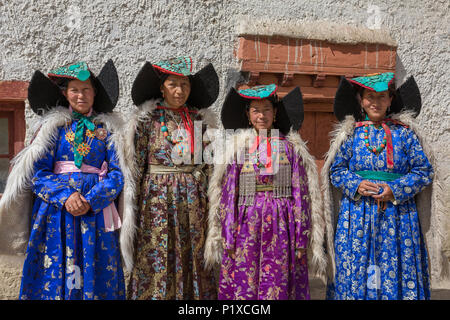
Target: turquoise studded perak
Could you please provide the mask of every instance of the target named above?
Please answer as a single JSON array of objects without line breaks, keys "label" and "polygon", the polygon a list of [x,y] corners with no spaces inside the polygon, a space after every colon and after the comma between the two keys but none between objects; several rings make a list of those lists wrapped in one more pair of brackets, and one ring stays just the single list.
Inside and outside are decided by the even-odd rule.
[{"label": "turquoise studded perak", "polygon": [[181,57],[173,58],[166,60],[161,61],[154,64],[153,63],[153,67],[161,71],[161,72],[183,76],[188,76],[192,74],[192,58],[188,56],[183,56]]},{"label": "turquoise studded perak", "polygon": [[354,78],[347,80],[350,82],[361,86],[368,89],[376,92],[380,92],[388,90],[390,85],[394,79],[394,73],[390,72],[382,73],[371,74],[364,76]]},{"label": "turquoise studded perak", "polygon": [[271,96],[276,92],[278,88],[276,84],[272,84],[268,85],[262,85],[256,86],[246,89],[239,90],[238,93],[241,96],[248,99],[263,99],[267,98]]},{"label": "turquoise studded perak", "polygon": [[61,67],[50,71],[48,74],[49,77],[59,77],[77,79],[82,81],[86,81],[91,75],[87,63],[82,61]]}]

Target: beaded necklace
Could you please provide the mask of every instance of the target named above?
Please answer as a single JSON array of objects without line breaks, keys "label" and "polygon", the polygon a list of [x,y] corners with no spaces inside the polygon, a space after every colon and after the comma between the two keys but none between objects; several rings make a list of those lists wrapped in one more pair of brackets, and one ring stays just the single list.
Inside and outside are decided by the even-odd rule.
[{"label": "beaded necklace", "polygon": [[[385,147],[386,149],[386,161],[388,169],[394,169],[394,150],[392,140],[392,134],[390,129],[387,123],[397,124],[403,126],[407,128],[408,126],[397,120],[389,118],[386,118],[378,122],[375,124],[381,125],[384,130],[385,134],[382,145],[385,145],[381,150]],[[367,115],[364,121],[355,122],[355,126],[356,128],[364,126],[367,131],[368,125],[373,125],[374,123],[368,119]],[[368,132],[365,132],[366,145],[371,152],[375,153],[378,149],[370,149],[370,144],[368,138]]]},{"label": "beaded necklace", "polygon": [[[377,147],[370,145],[368,129],[369,127],[369,124],[366,123],[364,126],[364,135],[365,145],[369,150],[375,154],[379,154],[386,147],[387,141],[386,132],[385,132],[383,140],[380,146]],[[375,128],[374,124],[370,124],[370,127],[371,126]]]},{"label": "beaded necklace", "polygon": [[[165,102],[163,101],[156,107],[159,111],[161,128],[161,132],[162,132],[167,141],[174,144],[176,149],[180,155],[184,154],[185,149],[185,145],[190,143],[191,152],[192,154],[194,149],[193,128],[193,124],[191,119],[188,113],[196,113],[196,110],[189,110],[187,106],[185,105],[177,109],[172,109],[166,106]],[[184,125],[184,129],[188,132],[188,137],[184,138],[183,136],[179,136],[178,138],[174,138],[169,134],[165,116],[165,109],[171,110],[178,113],[182,119]]]},{"label": "beaded necklace", "polygon": [[[165,115],[166,114],[165,109],[157,109],[159,110],[161,131],[163,134],[166,140],[174,145],[174,149],[177,153],[179,156],[183,156],[186,148],[184,139],[182,135],[180,135],[176,138],[173,138],[169,133],[166,120]],[[164,102],[159,106],[167,108],[164,103]],[[180,127],[178,124],[178,129],[180,129]]]},{"label": "beaded necklace", "polygon": [[161,132],[162,132],[164,136],[169,142],[173,143],[173,141],[171,135],[169,135],[168,128],[166,125],[165,113],[166,112],[162,109],[159,110],[160,118]]}]

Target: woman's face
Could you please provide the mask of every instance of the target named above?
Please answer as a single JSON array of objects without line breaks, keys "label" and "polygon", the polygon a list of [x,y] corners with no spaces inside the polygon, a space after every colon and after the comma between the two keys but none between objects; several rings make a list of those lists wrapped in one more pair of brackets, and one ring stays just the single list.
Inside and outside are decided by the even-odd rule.
[{"label": "woman's face", "polygon": [[389,96],[389,92],[388,90],[380,92],[371,91],[371,90],[364,89],[363,94],[361,98],[361,106],[364,110],[368,116],[370,120],[375,121],[379,121],[385,118],[387,110],[390,106],[393,98]]},{"label": "woman's face", "polygon": [[270,101],[266,99],[260,100],[252,100],[250,104],[249,108],[247,112],[247,115],[253,127],[258,131],[261,129],[270,129],[274,121],[274,118],[276,114],[276,110]]},{"label": "woman's face", "polygon": [[189,78],[185,76],[170,75],[164,82],[161,86],[161,90],[163,94],[164,99],[167,105],[172,108],[178,108],[184,105],[188,99],[191,89]]},{"label": "woman's face", "polygon": [[66,97],[69,103],[73,110],[81,114],[85,115],[89,113],[94,103],[95,96],[95,92],[94,88],[90,79],[85,81],[73,80],[68,83],[67,89],[63,91],[64,96]]}]

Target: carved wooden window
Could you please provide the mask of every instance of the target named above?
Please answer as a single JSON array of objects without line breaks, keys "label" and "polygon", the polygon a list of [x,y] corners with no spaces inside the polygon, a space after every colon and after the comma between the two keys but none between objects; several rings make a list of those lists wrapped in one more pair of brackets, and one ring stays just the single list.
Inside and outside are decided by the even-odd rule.
[{"label": "carved wooden window", "polygon": [[239,88],[261,84],[275,83],[279,85],[278,95],[282,97],[296,86],[300,87],[303,95],[305,116],[300,133],[303,139],[308,142],[308,147],[312,155],[316,157],[319,170],[322,166],[325,153],[329,150],[329,133],[337,121],[333,113],[333,99],[341,76],[351,77],[378,72],[391,72],[395,71],[396,53],[396,47],[388,45],[363,43],[353,44],[332,43],[325,41],[292,38],[277,36],[244,35],[239,37],[239,44],[236,55],[241,65],[241,72],[247,73],[249,82],[245,84],[238,84]]}]

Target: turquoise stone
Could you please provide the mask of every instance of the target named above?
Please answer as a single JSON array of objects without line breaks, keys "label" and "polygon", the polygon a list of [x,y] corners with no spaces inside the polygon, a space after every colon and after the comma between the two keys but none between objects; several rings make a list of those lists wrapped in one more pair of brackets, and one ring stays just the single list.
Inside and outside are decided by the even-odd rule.
[{"label": "turquoise stone", "polygon": [[380,92],[388,90],[388,85],[392,82],[394,77],[394,73],[390,72],[385,72],[387,73],[381,73],[358,77],[350,79],[350,82],[355,83],[364,87],[371,89],[376,92]]},{"label": "turquoise stone", "polygon": [[86,70],[81,70],[80,72],[79,70],[77,77],[79,80],[84,81],[88,80],[90,76],[90,72]]},{"label": "turquoise stone", "polygon": [[154,64],[154,66],[163,71],[167,71],[178,74],[186,76],[188,76],[192,74],[192,61],[191,57],[187,56],[181,56],[183,57],[179,57],[161,61]]},{"label": "turquoise stone", "polygon": [[238,94],[246,98],[263,99],[268,97],[275,93],[277,89],[277,85],[275,84],[271,84],[269,85],[264,85],[256,86],[251,88],[239,90]]},{"label": "turquoise stone", "polygon": [[50,76],[59,76],[63,77],[65,76],[70,78],[74,78],[78,79],[82,81],[86,81],[91,75],[86,62],[79,62],[68,65],[52,70],[47,74]]}]

